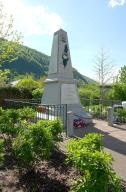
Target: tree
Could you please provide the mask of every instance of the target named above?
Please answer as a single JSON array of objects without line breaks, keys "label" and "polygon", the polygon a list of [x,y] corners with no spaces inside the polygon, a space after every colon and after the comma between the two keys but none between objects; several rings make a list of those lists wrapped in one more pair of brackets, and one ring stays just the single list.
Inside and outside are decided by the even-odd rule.
[{"label": "tree", "polygon": [[21,88],[25,88],[31,90],[35,89],[39,87],[39,83],[35,80],[34,79],[32,75],[28,75],[26,76],[17,83],[16,87]]},{"label": "tree", "polygon": [[100,95],[99,94],[99,89],[98,84],[88,84],[86,85],[85,85],[79,88],[79,94],[81,102],[84,106],[87,105],[89,105],[89,102],[92,100],[99,99]]},{"label": "tree", "polygon": [[117,100],[126,101],[126,84],[121,83],[117,83],[113,85],[113,98]]},{"label": "tree", "polygon": [[105,95],[104,91],[106,90],[104,89],[106,84],[110,83],[114,76],[113,73],[114,75],[113,71],[114,73],[114,68],[112,64],[112,61],[111,61],[109,56],[107,52],[106,53],[102,47],[101,52],[96,58],[95,61],[95,73],[100,86],[100,99],[102,103],[103,100]]},{"label": "tree", "polygon": [[119,72],[119,83],[123,83],[126,84],[126,67],[125,64],[122,68],[121,66],[121,70]]},{"label": "tree", "polygon": [[[17,55],[18,47],[19,43],[21,43],[21,34],[19,34],[15,29],[14,31],[13,22],[13,17],[11,15],[7,15],[7,14],[4,9],[4,5],[3,7],[1,0],[0,2],[0,67],[5,61],[9,61],[9,62],[15,59],[15,56]],[[16,55],[15,54],[16,52]]]},{"label": "tree", "polygon": [[10,73],[10,71],[8,70],[0,70],[0,87],[4,87],[6,82],[7,82],[8,78],[8,76]]},{"label": "tree", "polygon": [[110,96],[114,99],[124,101],[126,101],[126,67],[124,64],[123,68],[122,66],[119,72],[119,76],[118,81],[114,83],[112,90],[110,93]]}]

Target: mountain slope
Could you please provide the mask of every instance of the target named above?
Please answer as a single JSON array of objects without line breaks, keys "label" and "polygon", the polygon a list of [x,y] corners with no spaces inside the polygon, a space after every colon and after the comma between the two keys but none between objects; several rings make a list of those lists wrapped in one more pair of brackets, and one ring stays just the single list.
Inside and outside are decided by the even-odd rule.
[{"label": "mountain slope", "polygon": [[[20,54],[16,55],[18,56],[17,60],[16,60],[11,63],[6,62],[3,66],[2,68],[5,69],[9,69],[11,70],[13,74],[27,74],[25,73],[33,74],[37,77],[39,77],[43,75],[47,75],[48,71],[48,69],[50,57],[34,49],[32,49],[28,47],[24,46],[20,46]],[[88,83],[95,83],[95,81],[85,76],[80,74],[76,69],[73,69],[74,78],[78,80],[80,80],[87,84]]]}]

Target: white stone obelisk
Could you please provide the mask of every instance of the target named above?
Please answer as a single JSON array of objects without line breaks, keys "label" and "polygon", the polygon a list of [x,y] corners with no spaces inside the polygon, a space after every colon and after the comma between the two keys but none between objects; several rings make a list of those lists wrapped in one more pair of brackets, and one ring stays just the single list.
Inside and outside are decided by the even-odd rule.
[{"label": "white stone obelisk", "polygon": [[79,98],[76,84],[76,80],[73,79],[73,70],[71,62],[70,52],[67,34],[68,33],[61,29],[54,33],[52,49],[50,62],[49,67],[48,76],[45,82],[45,88],[44,93],[42,99],[42,104],[46,104],[49,105],[53,104],[56,105],[63,104],[67,104],[68,108],[68,111],[72,111],[75,114],[79,116],[88,118],[86,113],[84,111]]}]

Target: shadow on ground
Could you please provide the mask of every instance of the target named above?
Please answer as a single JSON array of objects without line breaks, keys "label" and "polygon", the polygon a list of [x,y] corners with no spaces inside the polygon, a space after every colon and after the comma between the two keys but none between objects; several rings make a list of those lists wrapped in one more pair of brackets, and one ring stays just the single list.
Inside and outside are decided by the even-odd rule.
[{"label": "shadow on ground", "polygon": [[[121,140],[110,135],[110,133],[102,130],[98,129],[95,124],[93,124],[91,125],[89,127],[89,125],[85,128],[84,135],[90,133],[99,133],[104,135],[104,146],[107,148],[117,152],[121,154],[126,155],[126,142],[122,141]],[[121,130],[119,129],[126,131],[126,129],[124,128],[122,128],[118,126],[116,126],[116,130],[117,129]],[[114,127],[113,128],[114,130]]]},{"label": "shadow on ground", "polygon": [[12,154],[13,153],[7,153],[4,164],[0,169],[0,191],[16,191],[25,192],[23,191],[32,192],[67,192],[70,190],[71,180],[78,177],[79,173],[70,165],[66,164],[65,159],[66,159],[66,155],[59,150],[55,149],[52,153],[52,154],[49,160],[45,160],[41,161],[35,165],[34,169],[29,169],[29,172],[26,167],[22,167],[21,165]]},{"label": "shadow on ground", "polygon": [[45,171],[41,172],[30,171],[28,172],[27,173],[22,175],[19,179],[20,184],[24,189],[25,190],[30,191],[28,192],[32,191],[37,192],[43,191],[41,192],[56,192],[54,191],[59,192],[63,191],[65,192],[69,191],[69,187],[64,183],[59,180],[58,180],[55,178],[50,178],[46,172]]}]

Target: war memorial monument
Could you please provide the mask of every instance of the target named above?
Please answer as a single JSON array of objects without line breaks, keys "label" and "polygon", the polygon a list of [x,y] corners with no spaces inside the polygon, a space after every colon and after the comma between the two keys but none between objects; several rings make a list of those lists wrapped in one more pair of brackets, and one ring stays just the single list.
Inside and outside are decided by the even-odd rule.
[{"label": "war memorial monument", "polygon": [[49,67],[48,76],[46,80],[45,81],[45,88],[44,93],[42,99],[42,104],[51,105],[58,105],[67,104],[67,111],[70,112],[70,110],[73,114],[74,118],[83,118],[87,124],[88,123],[91,122],[92,119],[90,114],[85,112],[83,107],[80,102],[80,100],[77,89],[77,80],[74,80],[73,75],[73,68],[72,68],[70,52],[67,34],[68,33],[61,29],[54,33],[52,49]]}]

